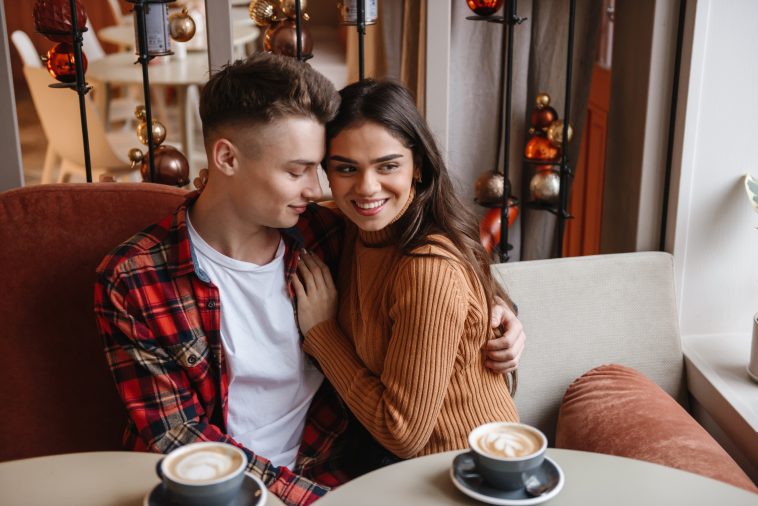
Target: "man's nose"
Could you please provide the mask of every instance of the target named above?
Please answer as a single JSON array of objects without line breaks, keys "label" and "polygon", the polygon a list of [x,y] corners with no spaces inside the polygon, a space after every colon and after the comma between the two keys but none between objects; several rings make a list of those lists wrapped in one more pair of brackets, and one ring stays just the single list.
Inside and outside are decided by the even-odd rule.
[{"label": "man's nose", "polygon": [[308,199],[316,201],[321,199],[323,195],[323,191],[321,187],[317,172],[317,169],[311,171],[307,171],[306,179],[306,185],[303,191],[303,196]]}]

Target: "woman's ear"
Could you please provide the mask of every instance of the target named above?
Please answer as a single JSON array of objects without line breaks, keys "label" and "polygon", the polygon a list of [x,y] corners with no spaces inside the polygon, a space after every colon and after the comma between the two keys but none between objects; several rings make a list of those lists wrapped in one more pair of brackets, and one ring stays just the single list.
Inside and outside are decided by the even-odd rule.
[{"label": "woman's ear", "polygon": [[240,154],[236,146],[229,140],[225,138],[219,138],[213,143],[211,151],[212,164],[221,172],[228,176],[233,176],[237,171],[239,167],[239,158]]}]

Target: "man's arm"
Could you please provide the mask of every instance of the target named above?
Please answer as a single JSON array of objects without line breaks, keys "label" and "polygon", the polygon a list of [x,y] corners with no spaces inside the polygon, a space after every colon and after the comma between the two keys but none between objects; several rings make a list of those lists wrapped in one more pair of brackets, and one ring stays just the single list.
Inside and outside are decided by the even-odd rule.
[{"label": "man's arm", "polygon": [[[221,441],[239,446],[246,452],[249,462],[248,470],[259,476],[271,491],[288,505],[307,505],[324,495],[328,489],[292,472],[287,468],[274,466],[266,459],[239,444],[211,422],[200,399],[214,394],[204,389],[213,388],[209,359],[212,355],[207,342],[197,338],[170,348],[163,346],[144,316],[144,311],[161,311],[153,307],[143,309],[138,301],[140,297],[127,288],[130,284],[125,276],[99,273],[95,291],[95,310],[98,328],[104,341],[106,356],[119,393],[144,447],[153,452],[166,453],[179,446],[196,441]],[[154,325],[160,325],[161,318],[153,318]]]}]

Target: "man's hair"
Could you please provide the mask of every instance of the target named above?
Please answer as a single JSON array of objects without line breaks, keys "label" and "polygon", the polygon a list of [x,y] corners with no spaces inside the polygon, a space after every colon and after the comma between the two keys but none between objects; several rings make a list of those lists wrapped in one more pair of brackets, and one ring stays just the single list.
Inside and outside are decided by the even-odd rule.
[{"label": "man's hair", "polygon": [[308,64],[291,57],[258,52],[245,59],[226,65],[211,77],[202,90],[199,105],[204,137],[208,140],[219,128],[247,126],[264,123],[289,116],[313,118],[323,125],[335,117],[340,99],[332,83]]}]

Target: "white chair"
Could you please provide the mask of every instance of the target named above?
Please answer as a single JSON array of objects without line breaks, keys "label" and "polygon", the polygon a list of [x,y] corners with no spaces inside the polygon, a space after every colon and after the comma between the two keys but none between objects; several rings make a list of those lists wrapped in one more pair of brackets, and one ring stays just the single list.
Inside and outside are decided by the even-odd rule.
[{"label": "white chair", "polygon": [[38,67],[42,67],[42,61],[30,37],[23,30],[15,30],[11,35],[12,41],[21,59],[24,66]]},{"label": "white chair", "polygon": [[108,5],[117,24],[127,24],[132,22],[132,14],[124,14],[122,10],[120,5],[119,0],[108,0]]},{"label": "white chair", "polygon": [[[60,165],[60,172],[57,179],[60,183],[69,181],[72,175],[84,176],[86,172],[81,128],[78,96],[73,90],[49,88],[49,85],[56,82],[45,69],[25,66],[23,70],[39,118],[48,141],[48,151],[42,176],[42,183],[52,182],[55,168]],[[112,176],[117,179],[139,181],[139,172],[131,169],[127,154],[130,148],[141,147],[134,131],[124,131],[106,132],[98,110],[88,94],[85,98],[91,163],[94,181],[98,181],[100,174]]]}]

